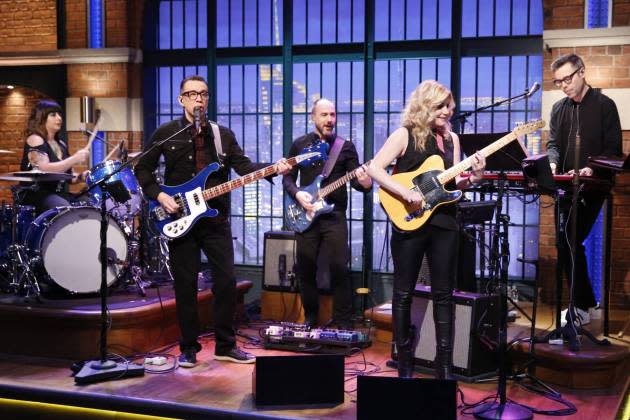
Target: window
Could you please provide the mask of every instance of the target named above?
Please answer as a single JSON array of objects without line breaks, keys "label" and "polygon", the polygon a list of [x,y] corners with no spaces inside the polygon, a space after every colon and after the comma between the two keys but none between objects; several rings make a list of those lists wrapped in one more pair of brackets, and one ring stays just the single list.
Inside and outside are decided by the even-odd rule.
[{"label": "window", "polygon": [[[218,121],[234,130],[239,143],[254,161],[273,162],[282,156],[294,139],[312,129],[309,118],[313,100],[322,96],[329,98],[337,104],[339,134],[355,143],[362,162],[371,158],[392,131],[399,126],[400,113],[410,92],[424,79],[436,79],[453,89],[461,110],[469,110],[523,92],[542,77],[542,56],[536,51],[542,32],[542,0],[462,0],[462,19],[453,23],[452,12],[459,3],[449,0],[217,0],[215,10],[206,10],[207,1],[200,0],[160,0],[150,9],[153,19],[145,27],[155,40],[155,48],[145,50],[146,79],[147,129],[178,116],[181,112],[176,100],[180,79],[195,72],[207,76],[216,89],[210,105]],[[237,264],[262,265],[264,231],[282,228],[282,186],[277,180],[275,186],[263,181],[232,192],[232,218]],[[389,245],[390,224],[375,199],[371,204],[372,211],[364,211],[364,195],[350,189],[348,212],[352,271],[392,272]],[[527,100],[505,105],[470,116],[465,133],[507,132],[518,123],[539,117],[541,105],[540,92]],[[537,241],[538,207],[511,198],[505,203],[514,224],[509,229],[512,255],[520,255],[527,244]],[[512,258],[509,276],[534,278],[530,268],[519,264]],[[541,144],[535,135],[525,139],[532,151]],[[366,27],[366,12],[373,15],[374,27]],[[372,247],[365,251],[363,241],[372,241]],[[372,260],[364,267],[363,252]],[[462,39],[451,40],[456,33],[462,33]],[[216,17],[216,26],[207,16]]]}]

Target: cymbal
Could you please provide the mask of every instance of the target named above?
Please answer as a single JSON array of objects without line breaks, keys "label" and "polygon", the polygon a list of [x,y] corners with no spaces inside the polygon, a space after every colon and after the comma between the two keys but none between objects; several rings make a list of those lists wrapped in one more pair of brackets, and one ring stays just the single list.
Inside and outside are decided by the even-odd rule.
[{"label": "cymbal", "polygon": [[51,172],[47,172],[35,169],[30,171],[20,171],[7,173],[1,175],[6,177],[21,178],[20,181],[29,182],[50,182],[71,180],[75,176],[67,173]]},{"label": "cymbal", "polygon": [[2,149],[0,149],[0,154],[15,154],[15,151],[8,150]]},{"label": "cymbal", "polygon": [[134,158],[142,153],[143,152],[134,152],[132,153],[128,153],[128,158]]},{"label": "cymbal", "polygon": [[32,178],[26,177],[22,177],[14,176],[9,173],[10,174],[4,174],[0,175],[0,181],[19,182],[34,182],[36,181]]}]

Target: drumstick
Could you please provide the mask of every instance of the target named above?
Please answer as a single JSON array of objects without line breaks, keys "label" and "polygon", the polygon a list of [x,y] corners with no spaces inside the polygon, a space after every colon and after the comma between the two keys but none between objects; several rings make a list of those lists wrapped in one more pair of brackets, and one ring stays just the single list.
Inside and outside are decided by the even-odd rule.
[{"label": "drumstick", "polygon": [[120,146],[124,143],[119,143],[121,144],[116,145],[103,160],[104,161],[106,161],[110,159],[114,153],[115,152],[120,149]]},{"label": "drumstick", "polygon": [[93,141],[96,137],[99,130],[99,125],[101,121],[101,116],[99,115],[91,133],[87,144],[85,148],[89,150],[91,147]]}]

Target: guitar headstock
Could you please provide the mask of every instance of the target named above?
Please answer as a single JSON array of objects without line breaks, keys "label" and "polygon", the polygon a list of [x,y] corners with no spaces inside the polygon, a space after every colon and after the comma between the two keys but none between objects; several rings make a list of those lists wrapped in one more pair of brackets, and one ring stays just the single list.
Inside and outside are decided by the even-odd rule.
[{"label": "guitar headstock", "polygon": [[322,160],[324,161],[328,159],[328,151],[330,146],[327,142],[323,141],[319,141],[309,146],[304,148],[300,153],[300,155],[310,153],[316,153],[314,156],[299,162],[299,166],[304,168],[312,166],[316,162]]},{"label": "guitar headstock", "polygon": [[513,132],[517,137],[524,135],[529,134],[535,131],[543,128],[547,123],[543,120],[535,120],[537,121],[532,121],[521,125],[515,128]]}]

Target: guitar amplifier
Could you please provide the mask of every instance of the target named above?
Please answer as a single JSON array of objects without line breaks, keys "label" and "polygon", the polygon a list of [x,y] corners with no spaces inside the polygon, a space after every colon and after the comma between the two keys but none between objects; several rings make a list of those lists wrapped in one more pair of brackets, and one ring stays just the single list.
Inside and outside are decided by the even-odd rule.
[{"label": "guitar amplifier", "polygon": [[[455,307],[453,354],[453,373],[458,379],[468,382],[495,374],[498,367],[498,358],[495,350],[490,348],[486,343],[491,341],[496,342],[498,331],[498,296],[463,292],[454,292],[453,296]],[[434,361],[436,353],[436,340],[430,287],[417,285],[414,292],[411,309],[411,321],[416,329],[416,338],[414,342],[414,352],[415,366],[422,370],[432,372],[434,368]],[[397,353],[394,344],[392,350],[392,358],[397,359]]]},{"label": "guitar amplifier", "polygon": [[[264,233],[263,268],[263,289],[273,291],[293,291],[299,288],[299,284],[296,272],[297,268],[296,255],[297,251],[296,246],[295,232],[291,231],[269,231]],[[317,276],[317,280],[318,290],[326,292],[330,290],[330,278],[328,262],[324,252],[321,252],[317,262],[318,269]]]}]

